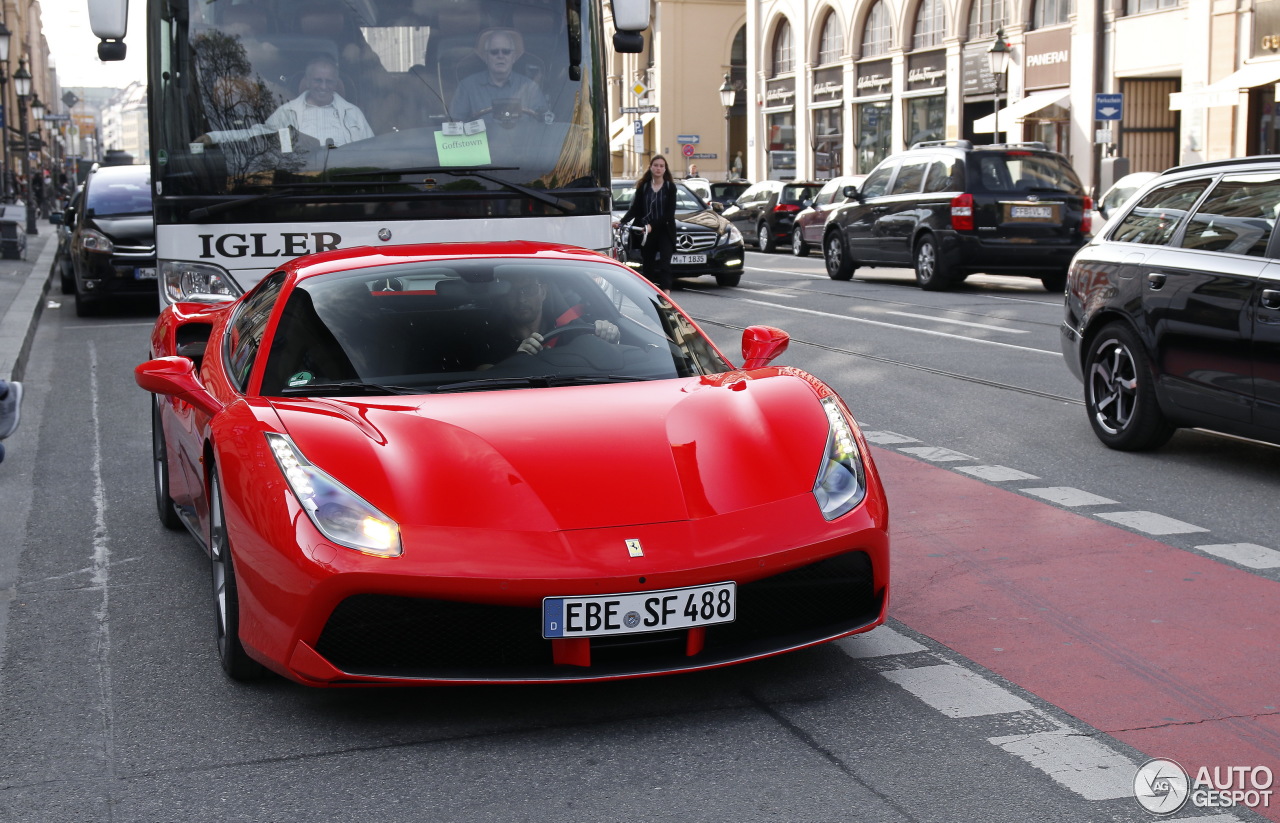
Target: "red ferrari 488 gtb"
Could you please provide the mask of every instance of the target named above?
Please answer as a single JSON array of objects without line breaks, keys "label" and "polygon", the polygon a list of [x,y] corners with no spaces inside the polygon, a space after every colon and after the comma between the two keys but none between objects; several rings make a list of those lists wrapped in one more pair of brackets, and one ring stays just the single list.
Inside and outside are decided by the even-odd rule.
[{"label": "red ferrari 488 gtb", "polygon": [[137,384],[154,394],[153,447],[157,507],[165,526],[189,529],[210,556],[220,658],[230,677],[247,680],[269,670],[313,686],[575,681],[643,676],[721,666],[785,652],[873,628],[884,621],[889,581],[888,508],[866,443],[843,400],[822,381],[797,368],[767,366],[789,341],[780,330],[756,325],[743,332],[741,368],[736,368],[668,297],[621,264],[582,249],[524,242],[347,249],[293,259],[233,303],[179,303],[162,312],[151,338],[152,359],[136,368]]}]

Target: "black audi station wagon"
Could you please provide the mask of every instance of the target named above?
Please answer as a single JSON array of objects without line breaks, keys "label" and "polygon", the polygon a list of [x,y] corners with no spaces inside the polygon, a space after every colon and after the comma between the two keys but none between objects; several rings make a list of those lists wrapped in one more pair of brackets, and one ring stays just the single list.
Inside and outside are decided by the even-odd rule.
[{"label": "black audi station wagon", "polygon": [[1097,437],[1109,447],[1121,450],[1152,449],[1164,444],[1178,427],[1199,427],[1280,444],[1280,242],[1274,230],[1280,211],[1280,155],[1203,163],[1171,169],[1145,184],[1074,259],[1067,282],[1062,344],[1067,366],[1083,383],[1088,418]]},{"label": "black audi station wagon", "polygon": [[918,285],[924,290],[946,290],[976,272],[1036,277],[1051,291],[1062,291],[1072,256],[1089,238],[1092,203],[1066,158],[1038,143],[1001,144],[976,146],[965,140],[923,142],[883,160],[853,194],[856,200],[833,209],[823,233],[823,253],[829,277],[848,281],[859,266],[914,267]]}]

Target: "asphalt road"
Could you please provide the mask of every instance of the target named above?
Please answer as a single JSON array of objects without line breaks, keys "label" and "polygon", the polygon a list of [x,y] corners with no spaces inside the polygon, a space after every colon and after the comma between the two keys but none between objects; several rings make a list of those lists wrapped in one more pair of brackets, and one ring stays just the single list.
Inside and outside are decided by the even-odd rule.
[{"label": "asphalt road", "polygon": [[[1190,746],[1199,756],[1280,767],[1275,731],[1275,663],[1246,656],[1274,646],[1276,568],[1251,568],[1202,547],[1248,544],[1280,550],[1272,504],[1280,487],[1276,449],[1190,431],[1151,456],[1111,453],[1095,441],[1056,345],[1060,300],[1030,280],[978,277],[954,294],[924,294],[902,272],[871,270],[844,284],[826,279],[819,260],[751,254],[741,288],[694,282],[676,297],[735,360],[742,326],[760,322],[785,328],[794,340],[779,362],[810,370],[837,386],[868,433],[890,492],[895,546],[892,624],[859,638],[751,665],[679,677],[573,687],[313,691],[276,678],[249,687],[225,680],[217,663],[207,560],[187,535],[165,531],[156,520],[151,487],[148,397],[134,385],[130,370],[146,354],[148,311],[77,320],[69,300],[45,310],[28,365],[23,430],[0,475],[0,640],[0,819],[18,821],[319,821],[323,820],[602,821],[1149,821],[1131,793],[1136,765]],[[1170,819],[1255,820],[1245,809],[1187,809]],[[1152,535],[1163,519],[1105,519],[1138,511],[1205,530]]]}]

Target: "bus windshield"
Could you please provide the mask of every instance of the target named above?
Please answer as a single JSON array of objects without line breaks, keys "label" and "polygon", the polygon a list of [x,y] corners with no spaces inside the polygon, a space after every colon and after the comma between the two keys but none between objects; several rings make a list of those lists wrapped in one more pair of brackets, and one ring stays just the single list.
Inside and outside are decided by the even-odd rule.
[{"label": "bus windshield", "polygon": [[[594,67],[600,47],[592,2],[537,0],[262,0],[173,0],[152,5],[156,37],[151,80],[157,197],[188,201],[185,208],[272,200],[254,211],[283,209],[296,216],[323,203],[328,217],[445,216],[428,212],[415,215],[413,204],[457,197],[451,216],[503,214],[484,193],[511,204],[512,216],[573,211],[573,191],[607,188],[607,149],[599,138],[602,84]],[[530,197],[528,190],[566,192],[558,197]]]}]

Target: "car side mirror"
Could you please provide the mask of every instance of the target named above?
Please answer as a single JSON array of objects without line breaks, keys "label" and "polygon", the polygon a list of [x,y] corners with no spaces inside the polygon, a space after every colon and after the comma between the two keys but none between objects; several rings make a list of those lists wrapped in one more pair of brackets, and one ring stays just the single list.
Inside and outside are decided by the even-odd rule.
[{"label": "car side mirror", "polygon": [[769,326],[757,325],[748,327],[743,331],[742,344],[743,370],[751,370],[765,367],[774,359],[783,353],[789,345],[789,335],[783,330]]},{"label": "car side mirror", "polygon": [[858,187],[854,186],[845,186],[842,191],[842,195],[847,199],[853,199],[861,202],[863,199],[862,195]]},{"label": "car side mirror", "polygon": [[181,400],[188,403],[211,417],[224,407],[204,387],[197,376],[194,362],[188,357],[170,356],[147,361],[134,368],[135,381],[140,388],[152,393]]},{"label": "car side mirror", "polygon": [[725,210],[726,207],[725,204],[718,201],[710,201],[710,208],[718,214],[722,214]]},{"label": "car side mirror", "polygon": [[807,199],[802,200],[801,204],[803,208],[808,208],[812,206],[812,199]]}]

